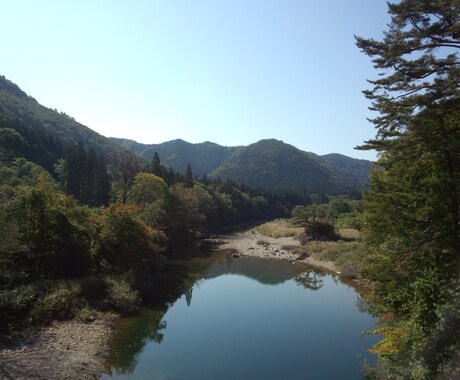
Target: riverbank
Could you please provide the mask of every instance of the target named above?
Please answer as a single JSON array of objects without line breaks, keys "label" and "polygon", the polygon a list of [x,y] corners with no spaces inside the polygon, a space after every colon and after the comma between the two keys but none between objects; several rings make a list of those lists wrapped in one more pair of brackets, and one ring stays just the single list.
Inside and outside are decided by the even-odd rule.
[{"label": "riverbank", "polygon": [[228,235],[220,235],[216,240],[220,242],[219,249],[231,249],[235,250],[236,256],[243,256],[284,260],[303,263],[340,274],[340,272],[334,262],[318,260],[310,256],[305,258],[301,255],[292,252],[288,247],[300,247],[299,241],[293,237],[284,237],[274,238],[260,234],[256,229],[249,230]]},{"label": "riverbank", "polygon": [[98,379],[102,376],[104,362],[107,351],[107,344],[111,334],[112,328],[116,320],[116,316],[112,314],[105,314],[90,322],[75,320],[54,322],[51,326],[43,328],[29,334],[26,338],[18,340],[12,346],[0,349],[0,379],[44,379],[51,380],[76,379],[87,380]]}]

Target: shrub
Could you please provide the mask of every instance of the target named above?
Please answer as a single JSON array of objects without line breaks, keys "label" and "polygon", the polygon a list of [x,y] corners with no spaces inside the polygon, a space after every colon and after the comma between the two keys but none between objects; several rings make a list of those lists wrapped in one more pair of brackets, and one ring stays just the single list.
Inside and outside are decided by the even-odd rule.
[{"label": "shrub", "polygon": [[337,241],[338,237],[336,233],[333,225],[325,221],[319,220],[315,220],[317,221],[313,222],[305,227],[305,233],[310,236],[311,236],[312,240],[333,241]]},{"label": "shrub", "polygon": [[103,277],[95,276],[89,276],[79,280],[80,290],[80,295],[86,299],[91,306],[97,306],[103,299],[107,297],[108,287],[107,281]]},{"label": "shrub", "polygon": [[258,240],[257,243],[257,245],[261,245],[265,247],[269,246],[271,244],[268,241],[264,240]]},{"label": "shrub", "polygon": [[137,291],[133,290],[128,281],[122,278],[108,277],[106,281],[108,285],[108,299],[111,305],[114,309],[119,311],[123,313],[131,313],[135,311],[140,300],[139,296]]},{"label": "shrub", "polygon": [[57,288],[52,290],[43,298],[38,306],[41,310],[44,318],[49,319],[63,319],[72,317],[79,308],[82,302],[74,288],[75,287],[66,287],[70,284],[60,283]]}]

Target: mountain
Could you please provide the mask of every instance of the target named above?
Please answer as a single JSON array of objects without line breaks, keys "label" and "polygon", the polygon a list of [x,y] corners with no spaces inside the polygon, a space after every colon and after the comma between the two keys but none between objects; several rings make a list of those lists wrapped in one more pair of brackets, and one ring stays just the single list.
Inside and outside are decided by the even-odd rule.
[{"label": "mountain", "polygon": [[364,159],[356,159],[343,155],[335,153],[317,156],[319,160],[333,170],[339,173],[345,180],[349,187],[358,189],[363,187],[369,180],[368,176],[372,166],[372,162]]},{"label": "mountain", "polygon": [[335,193],[341,193],[346,192],[347,187],[338,174],[326,167],[306,153],[290,145],[275,139],[263,140],[240,149],[210,174],[213,177],[230,178],[238,183],[242,182],[251,187],[259,187],[281,189],[307,189],[311,192],[317,192],[323,190]]},{"label": "mountain", "polygon": [[181,172],[185,171],[187,165],[190,164],[193,170],[193,175],[201,178],[205,174],[209,174],[230,157],[234,153],[241,147],[226,147],[210,142],[206,142],[194,144],[178,139],[158,144],[142,144],[132,140],[117,138],[111,138],[129,150],[138,154],[150,161],[152,159],[154,152],[158,152],[161,162],[176,169]]},{"label": "mountain", "polygon": [[317,155],[313,153],[301,151],[293,146],[274,139],[263,140],[245,147],[226,147],[208,142],[197,144],[192,144],[182,140],[175,140],[159,144],[147,145],[124,139],[114,139],[126,148],[141,155],[150,161],[155,151],[159,153],[161,161],[179,171],[183,172],[187,164],[191,164],[194,174],[200,177],[205,174],[223,179],[229,178],[237,182],[243,182],[247,185],[254,187],[262,187],[284,189],[306,189],[312,192],[324,190],[334,193],[343,193],[350,189],[362,189],[367,181],[369,171],[372,165],[370,161],[351,158],[340,154]]},{"label": "mountain", "polygon": [[[133,154],[114,141],[101,135],[76,121],[70,116],[39,104],[34,98],[28,95],[15,84],[4,77],[0,75],[0,128],[5,136],[12,129],[19,133],[23,146],[21,150],[25,158],[42,166],[49,171],[53,173],[53,167],[58,158],[63,157],[67,149],[79,142],[83,143],[85,147],[94,149],[98,153],[103,154],[109,163],[119,151],[134,157]],[[13,136],[2,137],[6,139],[17,138]]]}]

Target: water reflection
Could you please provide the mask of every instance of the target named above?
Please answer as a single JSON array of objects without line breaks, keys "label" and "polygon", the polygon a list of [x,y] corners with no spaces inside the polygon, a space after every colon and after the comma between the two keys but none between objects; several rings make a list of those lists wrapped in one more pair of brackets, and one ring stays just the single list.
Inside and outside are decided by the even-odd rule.
[{"label": "water reflection", "polygon": [[[249,320],[254,319],[256,325],[276,323],[268,328],[274,335],[279,329],[276,324],[282,317],[275,318],[275,314],[284,312],[280,302],[289,304],[289,299],[299,296],[289,287],[282,285],[289,281],[315,293],[324,286],[325,278],[330,283],[336,282],[341,285],[336,276],[332,277],[325,272],[318,271],[306,266],[282,261],[247,258],[231,259],[231,252],[222,251],[208,256],[175,263],[175,276],[182,275],[180,286],[176,287],[172,296],[165,302],[151,306],[133,318],[124,318],[119,324],[113,337],[107,362],[107,374],[102,379],[124,375],[133,375],[137,365],[146,366],[146,358],[154,352],[148,343],[153,341],[157,347],[163,342],[165,333],[168,337],[169,343],[163,343],[162,348],[179,341],[178,334],[184,336],[197,334],[201,337],[195,343],[199,352],[199,342],[204,337],[193,331],[172,332],[178,327],[171,327],[170,335],[166,333],[167,323],[163,318],[173,304],[177,314],[189,318],[200,318],[205,320],[204,316],[194,317],[193,312],[204,299],[199,297],[201,291],[199,284],[206,286],[207,281],[226,275],[238,275],[256,281],[260,284],[274,287],[273,292],[284,294],[276,303],[268,295],[264,305],[268,310],[264,314],[273,317],[267,320],[261,319],[257,311],[244,316],[243,309],[247,311],[248,294],[243,293],[254,291],[243,287],[240,299],[226,299],[223,294],[227,288],[212,288],[217,297],[213,309],[208,309],[207,313],[216,313],[217,317],[208,321],[204,327],[205,335],[213,331],[219,331],[220,324],[225,323],[225,313],[233,315],[232,320],[244,319]],[[195,352],[182,353],[185,344],[168,348],[178,356],[177,362],[190,361]],[[197,304],[190,312],[186,309],[191,307],[194,288],[196,288]],[[267,343],[255,350],[264,350],[272,345]],[[236,338],[232,334],[223,340]],[[231,282],[232,286],[239,286],[238,282]],[[293,336],[298,335],[298,330],[294,329]],[[261,335],[258,340],[266,339],[265,335]],[[244,339],[245,333],[239,332],[243,335],[237,339]],[[168,313],[168,320],[175,317]],[[183,297],[184,302],[176,302]],[[181,293],[176,292],[178,288],[182,289]],[[161,289],[162,295],[166,289]],[[288,350],[287,345],[283,352]],[[140,359],[141,354],[146,356]],[[281,337],[277,342],[282,342]],[[248,330],[249,335],[253,332]],[[166,369],[167,364],[163,363]]]},{"label": "water reflection", "polygon": [[111,365],[107,367],[107,372],[111,373],[113,368],[118,374],[123,374],[127,375],[133,372],[137,364],[137,355],[142,352],[146,344],[150,341],[160,344],[164,340],[163,330],[167,328],[167,322],[162,320],[168,308],[163,309],[144,309],[134,318],[124,318],[119,324],[111,342],[109,354],[107,361]]},{"label": "water reflection", "polygon": [[294,279],[298,285],[300,285],[307,289],[315,291],[320,289],[323,285],[324,282],[322,278],[326,275],[324,273],[320,273],[316,271],[312,270],[306,270],[306,271],[296,276]]}]

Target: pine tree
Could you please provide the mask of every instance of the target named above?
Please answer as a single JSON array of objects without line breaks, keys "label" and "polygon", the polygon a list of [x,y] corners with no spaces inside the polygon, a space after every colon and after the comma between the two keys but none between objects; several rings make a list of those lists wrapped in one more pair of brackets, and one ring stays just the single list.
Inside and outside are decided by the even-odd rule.
[{"label": "pine tree", "polygon": [[155,176],[164,177],[163,169],[161,164],[158,152],[154,152],[150,166],[151,173],[157,175]]},{"label": "pine tree", "polygon": [[460,351],[460,337],[458,333],[460,322],[460,218],[459,214],[460,190],[460,62],[457,51],[460,47],[460,2],[445,0],[422,1],[414,0],[402,0],[399,4],[388,4],[392,20],[383,42],[357,37],[357,45],[372,58],[376,68],[381,70],[379,79],[370,82],[375,86],[364,94],[372,101],[372,109],[380,114],[372,120],[377,129],[376,139],[367,142],[361,149],[375,149],[380,153],[377,165],[373,172],[370,190],[365,195],[365,241],[369,256],[365,275],[376,283],[376,298],[371,309],[384,317],[378,331],[385,338],[374,348],[382,360],[385,376],[392,378],[451,378],[455,371],[454,353]]},{"label": "pine tree", "polygon": [[193,181],[193,177],[192,170],[190,164],[188,164],[186,169],[183,183],[185,188],[192,188],[194,183]]}]

